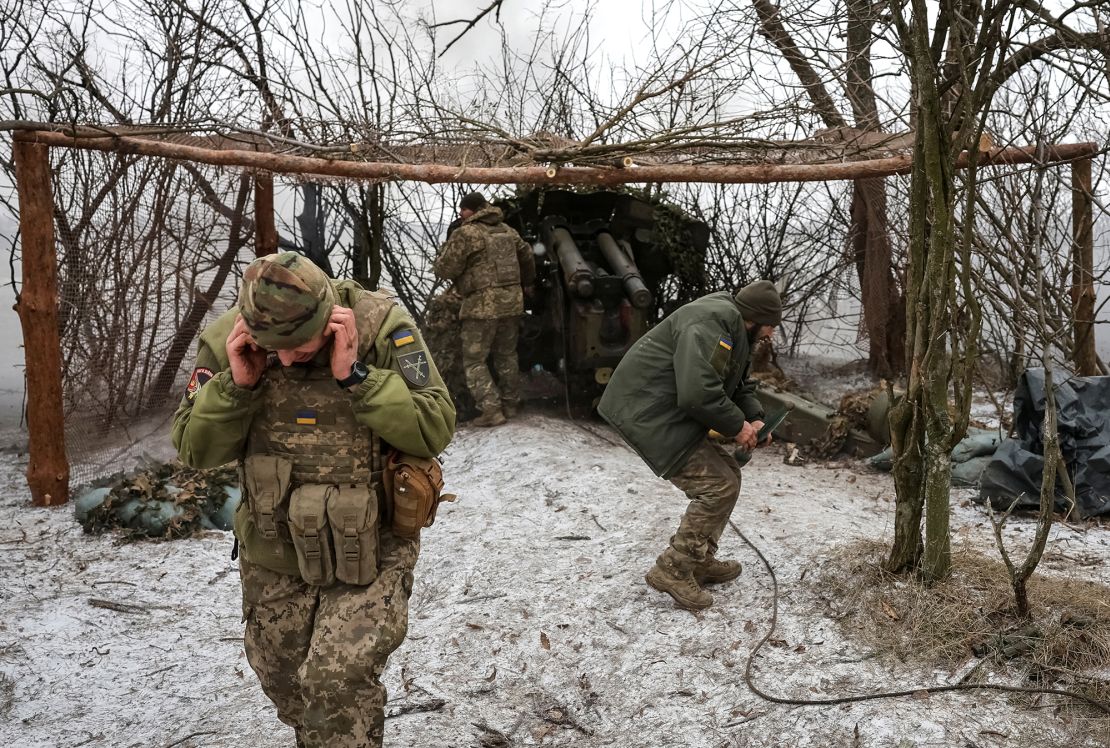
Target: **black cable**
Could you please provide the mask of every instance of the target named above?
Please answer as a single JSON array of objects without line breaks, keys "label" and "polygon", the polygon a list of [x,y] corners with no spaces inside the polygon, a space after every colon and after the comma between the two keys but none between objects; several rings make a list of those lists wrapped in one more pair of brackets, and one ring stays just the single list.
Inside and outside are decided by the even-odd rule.
[{"label": "black cable", "polygon": [[755,659],[761,649],[776,631],[778,617],[778,581],[772,566],[757,546],[747,538],[734,522],[730,520],[729,524],[743,542],[755,552],[769,573],[772,583],[773,602],[771,623],[768,631],[749,654],[745,668],[744,679],[751,691],[764,700],[773,703],[803,706],[831,705],[891,698],[898,698],[917,695],[922,693],[933,694],[958,691],[989,690],[1014,693],[1041,694],[1053,694],[1083,701],[1110,716],[1110,705],[1080,693],[1061,689],[1011,686],[999,684],[962,684],[939,686],[925,686],[906,690],[881,692],[823,699],[810,699],[782,697],[765,692],[754,683],[751,670]]}]

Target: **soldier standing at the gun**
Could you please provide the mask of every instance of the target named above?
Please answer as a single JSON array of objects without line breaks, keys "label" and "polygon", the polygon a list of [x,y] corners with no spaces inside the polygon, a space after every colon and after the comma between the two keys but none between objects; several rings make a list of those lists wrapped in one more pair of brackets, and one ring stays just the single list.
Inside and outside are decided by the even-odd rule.
[{"label": "soldier standing at the gun", "polygon": [[679,607],[696,610],[711,607],[714,598],[703,586],[729,581],[741,574],[739,561],[716,559],[717,545],[737,500],[741,483],[740,467],[727,449],[707,437],[713,429],[750,451],[757,447],[757,433],[763,425],[763,409],[755,394],[755,382],[748,379],[751,346],[781,323],[781,298],[770,281],[756,281],[733,295],[726,292],[712,293],[679,308],[635,343],[613,372],[597,410],[641,456],[655,472],[685,492],[690,502],[675,534],[646,577],[648,585],[671,596]]},{"label": "soldier standing at the gun", "polygon": [[[520,408],[519,371],[517,348],[519,321],[524,310],[522,287],[530,289],[536,276],[532,248],[510,227],[504,224],[501,210],[488,204],[480,192],[466,194],[459,202],[461,225],[450,233],[433,266],[437,277],[452,282],[463,298],[460,312],[463,361],[467,387],[482,414],[472,422],[478,426],[497,426],[516,415]],[[499,384],[494,384],[488,363],[491,356]]]},{"label": "soldier standing at the gun", "polygon": [[448,443],[454,430],[455,410],[412,319],[386,295],[366,291],[353,281],[334,282],[303,256],[290,252],[259,258],[246,267],[239,304],[201,333],[196,367],[174,421],[173,442],[183,463],[199,469],[239,461],[244,497],[235,514],[235,532],[240,552],[246,656],[283,722],[295,728],[298,747],[363,748],[382,745],[386,693],[379,679],[388,657],[406,637],[408,604],[420,543],[397,533],[395,505],[383,494],[383,469],[401,454],[434,458]]}]

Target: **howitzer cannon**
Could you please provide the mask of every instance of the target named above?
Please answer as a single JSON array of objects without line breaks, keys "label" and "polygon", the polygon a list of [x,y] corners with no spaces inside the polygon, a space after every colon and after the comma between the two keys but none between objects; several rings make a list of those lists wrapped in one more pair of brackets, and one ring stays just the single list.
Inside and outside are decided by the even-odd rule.
[{"label": "howitzer cannon", "polygon": [[501,204],[507,222],[533,245],[537,268],[537,285],[527,303],[520,344],[521,369],[553,372],[565,378],[574,397],[596,395],[626,351],[663,314],[703,293],[704,258],[709,236],[708,226],[673,209],[627,193],[603,191],[586,193],[563,190],[534,190]]},{"label": "howitzer cannon", "polygon": [[[579,404],[591,405],[626,351],[653,324],[671,310],[705,293],[704,269],[709,230],[705,223],[690,217],[674,207],[626,193],[609,191],[529,190],[493,203],[503,210],[506,222],[533,246],[537,275],[535,286],[526,299],[518,350],[521,371],[532,374],[525,377],[525,397],[539,398],[568,395]],[[462,370],[457,315],[462,299],[450,289],[430,300],[424,322],[424,334],[463,417],[474,413]]]}]

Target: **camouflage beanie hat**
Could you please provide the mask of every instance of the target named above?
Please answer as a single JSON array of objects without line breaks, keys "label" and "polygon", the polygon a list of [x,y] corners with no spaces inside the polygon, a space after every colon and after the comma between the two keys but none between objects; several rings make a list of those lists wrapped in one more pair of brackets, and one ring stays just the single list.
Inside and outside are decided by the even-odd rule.
[{"label": "camouflage beanie hat", "polygon": [[773,283],[767,280],[758,280],[744,287],[737,292],[734,298],[742,313],[744,320],[761,325],[777,326],[781,324],[782,318],[782,304],[780,296]]},{"label": "camouflage beanie hat", "polygon": [[256,343],[269,350],[283,350],[296,348],[309,341],[325,328],[335,302],[335,295],[329,278],[318,267],[305,257],[293,251],[259,257],[249,264],[244,272],[239,302],[240,312]]}]

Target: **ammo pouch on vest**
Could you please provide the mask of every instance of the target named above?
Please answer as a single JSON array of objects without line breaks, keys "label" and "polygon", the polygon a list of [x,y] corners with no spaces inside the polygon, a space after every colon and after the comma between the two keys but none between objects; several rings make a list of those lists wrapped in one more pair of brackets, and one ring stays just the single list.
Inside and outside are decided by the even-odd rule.
[{"label": "ammo pouch on vest", "polygon": [[259,534],[266,540],[274,540],[278,538],[278,522],[283,519],[284,505],[290,487],[292,466],[290,461],[280,457],[262,454],[247,456],[244,462],[244,468],[242,478],[254,522]]},{"label": "ammo pouch on vest", "polygon": [[293,489],[289,505],[289,524],[301,577],[310,584],[326,586],[336,581],[353,585],[368,585],[376,579],[378,572],[378,501],[367,485],[304,484]]},{"label": "ammo pouch on vest", "polygon": [[354,585],[368,585],[376,579],[378,572],[378,527],[379,503],[377,494],[364,484],[338,486],[327,502],[327,515],[335,552],[335,576],[339,581]]},{"label": "ammo pouch on vest", "polygon": [[289,503],[289,524],[301,576],[305,582],[326,587],[335,581],[335,567],[330,532],[328,527],[327,504],[338,491],[336,486],[328,484],[304,484],[293,489]]},{"label": "ammo pouch on vest", "polygon": [[397,536],[408,539],[418,539],[420,529],[433,525],[438,505],[442,501],[453,501],[456,497],[452,494],[442,494],[443,483],[442,470],[437,459],[425,458],[394,451],[390,455],[385,467],[383,478],[386,494],[392,500],[392,530]]}]

